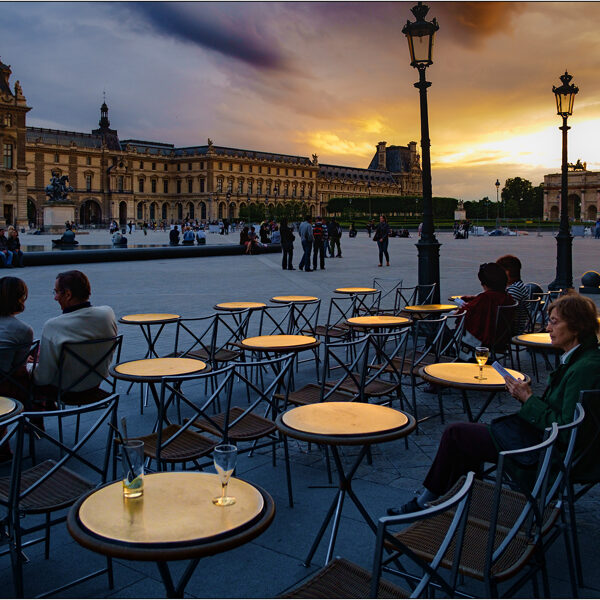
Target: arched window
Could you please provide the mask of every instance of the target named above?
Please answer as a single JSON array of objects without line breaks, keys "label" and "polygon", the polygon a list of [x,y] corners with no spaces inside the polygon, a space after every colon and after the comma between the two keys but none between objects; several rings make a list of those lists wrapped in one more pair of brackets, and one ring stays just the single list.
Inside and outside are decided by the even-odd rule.
[{"label": "arched window", "polygon": [[139,192],[142,193],[144,192],[144,181],[141,177],[139,180]]},{"label": "arched window", "polygon": [[227,205],[223,202],[220,202],[218,208],[218,217],[219,219],[223,219],[224,217],[226,206]]},{"label": "arched window", "polygon": [[156,219],[156,203],[152,202],[150,206],[150,217],[149,217],[151,221],[155,221]]},{"label": "arched window", "polygon": [[247,191],[248,195],[251,195],[253,192],[253,180],[248,180],[247,187]]},{"label": "arched window", "polygon": [[200,216],[201,220],[206,220],[207,216],[206,215],[206,206],[205,202],[201,202],[200,205]]},{"label": "arched window", "polygon": [[164,220],[165,220],[169,217],[167,217],[168,213],[168,202],[167,204],[166,202],[162,204],[162,214],[161,218]]},{"label": "arched window", "polygon": [[242,194],[243,192],[243,186],[244,182],[243,178],[240,178],[238,181],[238,185],[237,192],[238,194]]},{"label": "arched window", "polygon": [[177,218],[180,222],[183,218],[183,207],[181,203],[179,201],[177,204]]},{"label": "arched window", "polygon": [[141,202],[139,202],[137,206],[137,219],[139,220],[143,220],[143,203]]},{"label": "arched window", "polygon": [[187,208],[188,215],[190,219],[194,219],[195,217],[195,211],[194,204],[191,202],[189,202]]},{"label": "arched window", "polygon": [[221,177],[217,179],[217,187],[216,191],[219,193],[222,193],[223,189],[223,178]]}]

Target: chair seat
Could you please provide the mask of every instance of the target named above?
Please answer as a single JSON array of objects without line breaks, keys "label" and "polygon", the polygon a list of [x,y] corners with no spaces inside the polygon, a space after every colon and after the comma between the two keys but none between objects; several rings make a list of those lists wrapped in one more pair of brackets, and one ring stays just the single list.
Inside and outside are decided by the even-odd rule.
[{"label": "chair seat", "polygon": [[[186,430],[172,442],[165,446],[164,443],[181,429],[181,426],[172,424],[162,430],[162,439],[163,447],[161,451],[161,461],[170,462],[174,463],[192,461],[211,453],[218,443],[194,431]],[[155,459],[157,459],[158,433],[152,433],[152,434],[135,438],[144,442],[144,452],[145,456]]]},{"label": "chair seat", "polygon": [[[313,404],[321,402],[321,386],[317,384],[308,384],[299,390],[289,393],[288,398],[289,403],[296,405],[302,405]],[[327,397],[326,401],[351,401],[354,397],[353,395],[341,392],[336,391]]]},{"label": "chair seat", "polygon": [[327,328],[325,325],[318,325],[313,329],[312,335],[316,336],[334,338],[342,338],[348,336],[350,329],[343,324],[338,325]]},{"label": "chair seat", "polygon": [[[232,361],[242,356],[242,352],[222,348],[217,351],[212,358],[215,363],[223,363]],[[197,358],[204,361],[210,361],[211,358],[209,352],[203,349],[198,350],[187,353],[185,356]]]},{"label": "chair seat", "polygon": [[[459,568],[460,573],[482,581],[484,577],[486,550],[490,524],[489,517],[493,504],[494,484],[475,480],[462,549]],[[441,544],[453,518],[454,513],[449,511],[440,515],[413,524],[394,536],[410,548],[421,558],[431,562]],[[524,530],[516,536],[490,570],[497,581],[503,581],[515,575],[532,556],[536,548]],[[495,539],[495,549],[504,540],[514,519],[522,510],[526,501],[524,495],[504,488]],[[450,570],[454,557],[455,545],[453,541],[442,561],[442,566]]]},{"label": "chair seat", "polygon": [[[371,572],[343,558],[335,558],[301,586],[280,597],[283,598],[370,598]],[[377,598],[409,598],[411,593],[382,579],[379,584]]]},{"label": "chair seat", "polygon": [[[93,484],[68,468],[62,467],[54,472],[50,477],[24,498],[20,503],[20,509],[27,513],[33,514],[50,512],[60,510],[68,507],[75,503],[81,496],[95,488]],[[21,473],[20,492],[24,491],[56,466],[57,461],[49,459]],[[0,503],[7,504],[9,499],[10,477],[2,477],[0,481]]]},{"label": "chair seat", "polygon": [[[268,419],[252,413],[249,413],[237,423],[229,428],[228,433],[228,438],[232,441],[252,441],[268,435],[274,432],[276,428],[275,424]],[[215,424],[214,425],[206,419],[195,419],[194,426],[220,437],[223,435],[223,431],[226,413],[221,413],[210,417]],[[229,422],[231,423],[245,412],[241,407],[234,407],[230,409],[229,418]]]},{"label": "chair seat", "polygon": [[[399,383],[377,379],[366,384],[364,391],[367,396],[383,396],[391,394],[397,390],[399,386]],[[358,384],[352,379],[348,378],[345,382],[340,385],[338,389],[342,391],[349,392],[355,394],[359,392]],[[337,383],[337,381],[329,381],[325,383],[325,387],[334,387]],[[355,373],[356,378],[360,380],[360,374]]]}]

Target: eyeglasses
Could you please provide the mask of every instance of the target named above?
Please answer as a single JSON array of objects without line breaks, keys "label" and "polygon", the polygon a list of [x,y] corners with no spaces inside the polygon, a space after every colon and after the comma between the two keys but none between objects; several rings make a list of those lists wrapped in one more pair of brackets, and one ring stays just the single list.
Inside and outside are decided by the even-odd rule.
[{"label": "eyeglasses", "polygon": [[62,293],[62,290],[53,289],[52,292],[52,294],[53,296]]}]

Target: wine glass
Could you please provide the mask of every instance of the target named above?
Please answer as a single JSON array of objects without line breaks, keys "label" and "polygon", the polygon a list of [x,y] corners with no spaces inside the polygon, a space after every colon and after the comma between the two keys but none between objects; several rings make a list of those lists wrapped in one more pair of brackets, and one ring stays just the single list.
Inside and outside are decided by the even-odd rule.
[{"label": "wine glass", "polygon": [[222,506],[228,506],[233,505],[236,501],[235,497],[227,496],[227,487],[229,479],[235,468],[237,460],[237,447],[233,445],[226,444],[215,447],[213,455],[214,465],[221,482],[222,488],[222,492],[221,496],[216,497],[212,500],[215,505]]},{"label": "wine glass", "polygon": [[479,366],[479,376],[474,377],[480,381],[482,381],[488,378],[483,376],[483,366],[487,363],[489,355],[489,348],[485,347],[477,347],[475,350],[475,356],[477,363]]}]

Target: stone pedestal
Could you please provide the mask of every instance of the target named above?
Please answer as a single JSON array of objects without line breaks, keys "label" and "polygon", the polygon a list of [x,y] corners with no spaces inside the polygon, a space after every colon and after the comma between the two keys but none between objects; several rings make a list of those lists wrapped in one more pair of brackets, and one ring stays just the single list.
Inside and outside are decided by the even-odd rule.
[{"label": "stone pedestal", "polygon": [[454,213],[454,220],[459,222],[467,220],[466,219],[466,211],[464,210],[455,210]]},{"label": "stone pedestal", "polygon": [[65,223],[68,221],[73,222],[75,215],[75,208],[74,204],[66,203],[51,203],[43,206],[43,225],[46,232],[62,234],[65,230]]}]

